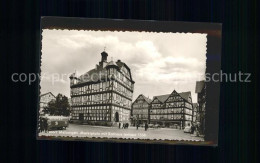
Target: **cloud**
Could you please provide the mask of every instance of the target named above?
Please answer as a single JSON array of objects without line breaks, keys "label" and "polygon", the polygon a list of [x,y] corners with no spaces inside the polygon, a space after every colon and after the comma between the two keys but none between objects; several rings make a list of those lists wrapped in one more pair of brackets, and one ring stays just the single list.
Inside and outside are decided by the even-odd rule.
[{"label": "cloud", "polygon": [[[206,34],[163,33],[133,32],[87,31],[65,30],[43,30],[42,49],[42,72],[50,75],[55,73],[62,74],[70,74],[76,70],[80,75],[94,68],[101,58],[100,54],[105,47],[109,55],[108,60],[115,60],[119,59],[126,63],[131,69],[132,75],[135,81],[135,88],[134,99],[141,93],[151,96],[156,96],[154,95],[171,93],[173,89],[184,91],[193,91],[193,99],[196,99],[195,92],[195,82],[204,78],[206,63],[206,43],[207,41]],[[42,92],[53,91],[64,94],[68,96],[70,92],[68,76],[59,82],[57,87],[52,86],[50,79],[40,83]]]}]

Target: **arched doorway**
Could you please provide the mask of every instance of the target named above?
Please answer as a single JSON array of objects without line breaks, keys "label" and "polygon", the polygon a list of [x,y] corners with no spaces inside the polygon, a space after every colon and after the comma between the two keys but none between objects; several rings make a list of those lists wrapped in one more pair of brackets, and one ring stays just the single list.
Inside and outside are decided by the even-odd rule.
[{"label": "arched doorway", "polygon": [[115,114],[115,122],[119,122],[119,113],[117,111]]}]

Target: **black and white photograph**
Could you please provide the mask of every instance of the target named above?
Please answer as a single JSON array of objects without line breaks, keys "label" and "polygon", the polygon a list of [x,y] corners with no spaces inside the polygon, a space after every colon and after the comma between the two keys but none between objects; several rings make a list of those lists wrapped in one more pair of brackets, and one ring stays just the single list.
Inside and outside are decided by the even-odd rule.
[{"label": "black and white photograph", "polygon": [[41,74],[39,102],[38,132],[38,138],[64,138],[94,139],[147,140],[204,142],[206,125],[205,119],[206,105],[206,74],[207,33],[202,33],[130,31],[93,30],[53,29],[42,29]]}]

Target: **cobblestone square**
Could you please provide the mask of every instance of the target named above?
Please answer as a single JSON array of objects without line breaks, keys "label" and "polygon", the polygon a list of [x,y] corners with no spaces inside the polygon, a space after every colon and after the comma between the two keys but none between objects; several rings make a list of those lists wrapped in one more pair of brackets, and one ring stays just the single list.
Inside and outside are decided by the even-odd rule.
[{"label": "cobblestone square", "polygon": [[39,133],[39,136],[61,136],[68,137],[66,136],[79,137],[88,137],[111,138],[117,138],[144,139],[148,139],[152,140],[157,139],[180,140],[202,141],[203,141],[203,138],[199,137],[197,137],[188,133],[184,133],[184,131],[183,130],[167,128],[159,128],[157,129],[153,128],[149,128],[146,132],[144,128],[140,127],[139,127],[137,131],[136,127],[132,127],[132,126],[127,129],[120,129],[117,127],[94,126],[87,125],[70,124],[68,128],[64,130],[52,130],[47,133],[43,132]]}]

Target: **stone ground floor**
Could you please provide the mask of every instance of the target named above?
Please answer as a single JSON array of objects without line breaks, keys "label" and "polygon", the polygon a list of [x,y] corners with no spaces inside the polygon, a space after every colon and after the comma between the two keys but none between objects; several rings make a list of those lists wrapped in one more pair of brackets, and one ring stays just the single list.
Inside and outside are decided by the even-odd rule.
[{"label": "stone ground floor", "polygon": [[146,132],[143,127],[136,128],[131,126],[127,129],[120,129],[117,127],[94,126],[88,125],[70,124],[68,128],[64,130],[53,130],[46,132],[48,133],[43,132],[39,133],[39,136],[58,136],[87,137],[91,137],[112,138],[121,138],[142,139],[158,139],[179,140],[186,140],[199,141],[203,141],[203,138],[199,137],[197,137],[188,133],[184,133],[184,131],[179,129],[163,128],[154,129],[156,128],[149,128]]}]

